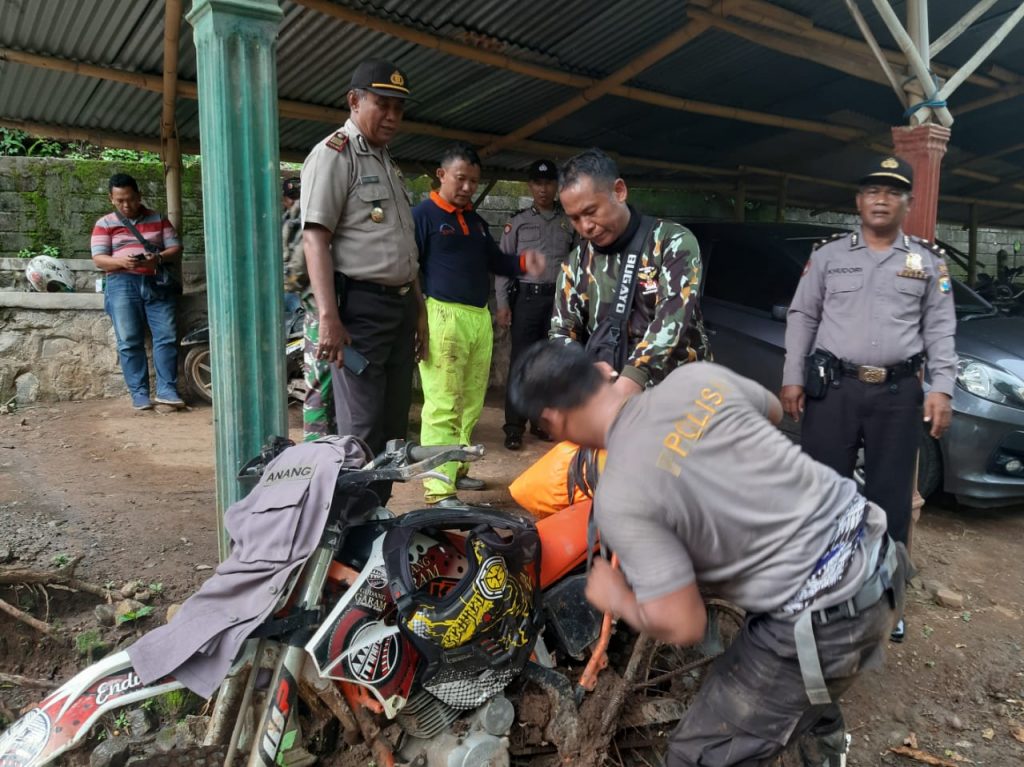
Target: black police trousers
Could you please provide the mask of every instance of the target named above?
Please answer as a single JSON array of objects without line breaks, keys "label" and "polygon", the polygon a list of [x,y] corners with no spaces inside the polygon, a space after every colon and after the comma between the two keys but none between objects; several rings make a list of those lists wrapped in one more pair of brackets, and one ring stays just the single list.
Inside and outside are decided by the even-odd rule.
[{"label": "black police trousers", "polygon": [[[551,324],[553,305],[553,294],[543,295],[521,288],[517,294],[512,305],[512,320],[510,332],[511,341],[510,372],[519,356],[533,344],[547,338]],[[504,432],[508,435],[522,435],[525,429],[526,419],[514,409],[506,395]]]},{"label": "black police trousers", "polygon": [[[332,385],[338,434],[342,436],[351,435],[363,439],[376,454],[382,451],[389,439],[407,439],[408,424],[415,359],[414,352],[417,312],[416,297],[411,289],[406,295],[380,294],[358,290],[348,290],[340,314],[341,320],[352,339],[352,346],[366,357],[369,364],[359,376],[344,367],[332,366]],[[380,483],[375,489],[384,503],[390,495],[390,483]]]},{"label": "black police trousers", "polygon": [[888,384],[869,384],[844,375],[837,386],[832,385],[823,399],[806,401],[801,437],[802,448],[811,457],[829,466],[843,476],[852,477],[859,447],[864,447],[865,497],[880,506],[887,514],[889,535],[896,541],[907,545],[911,519],[914,473],[921,435],[923,411],[923,391],[917,376],[908,376]]}]

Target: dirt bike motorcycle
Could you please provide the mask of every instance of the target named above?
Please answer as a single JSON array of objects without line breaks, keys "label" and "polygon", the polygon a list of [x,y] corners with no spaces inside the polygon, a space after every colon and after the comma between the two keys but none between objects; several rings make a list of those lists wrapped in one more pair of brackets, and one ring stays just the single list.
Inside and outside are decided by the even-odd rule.
[{"label": "dirt bike motorcycle", "polygon": [[[179,345],[183,353],[181,369],[182,380],[187,390],[192,397],[207,404],[213,404],[212,370],[209,325],[203,325],[188,332],[181,340]],[[306,386],[303,372],[304,310],[300,307],[290,312],[286,311],[284,322],[287,390],[290,398],[302,402],[305,397]]]},{"label": "dirt bike motorcycle", "polygon": [[[688,696],[699,687],[701,669],[720,652],[743,618],[728,604],[709,599],[709,632],[700,648],[669,647],[616,626],[610,615],[598,615],[584,599],[587,557],[596,549],[588,530],[589,504],[579,504],[540,520],[483,507],[420,510],[397,516],[379,504],[371,484],[427,478],[442,462],[478,460],[484,446],[422,447],[396,440],[364,466],[340,470],[315,548],[277,597],[269,615],[250,631],[219,688],[200,755],[186,750],[163,755],[161,764],[221,763],[231,765],[375,764],[426,767],[503,767],[513,764],[601,765],[612,747],[623,764],[657,760],[658,740],[684,712]],[[103,714],[182,687],[184,682],[170,674],[143,684],[127,649],[87,667],[0,735],[0,767],[36,767],[49,764],[81,742]],[[280,439],[247,464],[240,475],[269,486],[297,470],[277,468],[295,447]]]}]

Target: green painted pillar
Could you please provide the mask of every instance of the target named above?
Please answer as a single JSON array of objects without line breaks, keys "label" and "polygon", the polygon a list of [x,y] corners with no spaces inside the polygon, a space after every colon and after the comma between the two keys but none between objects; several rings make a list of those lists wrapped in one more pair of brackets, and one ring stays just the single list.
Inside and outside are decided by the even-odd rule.
[{"label": "green painted pillar", "polygon": [[217,510],[221,560],[228,554],[223,524],[224,510],[244,494],[235,474],[245,461],[257,454],[268,435],[287,435],[287,408],[283,323],[283,288],[280,220],[279,155],[275,41],[282,13],[276,0],[196,0],[186,19],[193,25],[197,59],[205,238],[214,404]]}]

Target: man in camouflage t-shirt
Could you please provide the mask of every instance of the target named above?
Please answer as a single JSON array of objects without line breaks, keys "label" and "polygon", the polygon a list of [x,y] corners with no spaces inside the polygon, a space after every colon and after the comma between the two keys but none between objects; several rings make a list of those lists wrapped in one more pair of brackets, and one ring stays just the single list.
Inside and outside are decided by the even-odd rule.
[{"label": "man in camouflage t-shirt", "polygon": [[593,513],[604,543],[619,556],[621,571],[598,557],[590,571],[585,596],[596,608],[622,618],[635,629],[668,644],[695,645],[703,640],[708,620],[705,597],[721,597],[746,610],[747,620],[724,654],[713,663],[697,695],[668,741],[667,767],[721,767],[767,765],[793,740],[803,749],[805,765],[844,765],[846,740],[838,699],[862,671],[880,665],[888,635],[902,605],[906,549],[887,538],[885,511],[861,496],[855,483],[807,456],[776,427],[783,414],[778,398],[758,384],[708,361],[682,365],[656,387],[636,396],[626,393],[581,348],[552,342],[532,346],[519,360],[508,383],[514,406],[556,437],[608,452],[596,489]]},{"label": "man in camouflage t-shirt", "polygon": [[618,385],[634,393],[659,382],[679,364],[711,358],[698,304],[701,262],[698,242],[692,232],[675,222],[648,219],[627,203],[628,191],[613,159],[599,149],[589,149],[565,162],[560,172],[559,193],[563,209],[583,241],[572,251],[557,282],[550,338],[587,345],[614,313],[625,254],[639,230],[644,238],[636,265],[634,299],[626,309],[626,331],[619,343],[625,344],[625,362]]}]

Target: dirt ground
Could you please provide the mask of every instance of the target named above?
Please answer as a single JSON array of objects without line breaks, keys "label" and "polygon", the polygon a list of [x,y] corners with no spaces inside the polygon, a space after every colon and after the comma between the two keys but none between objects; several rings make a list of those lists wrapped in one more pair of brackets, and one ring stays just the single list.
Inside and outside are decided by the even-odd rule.
[{"label": "dirt ground", "polygon": [[[82,555],[75,575],[97,584],[121,585],[132,579],[156,586],[153,615],[118,631],[119,648],[133,641],[136,632],[163,620],[167,605],[184,600],[210,573],[217,560],[213,480],[213,413],[209,407],[180,412],[132,412],[126,400],[106,400],[33,407],[0,417],[0,569],[16,565],[46,569],[67,558]],[[916,532],[914,555],[921,575],[908,595],[906,643],[891,646],[885,671],[864,676],[843,702],[853,740],[850,765],[909,765],[922,763],[888,751],[912,740],[918,749],[953,764],[1007,765],[1024,763],[1024,508],[986,511],[959,509],[948,499],[927,506]],[[74,637],[96,626],[92,609],[102,600],[87,594],[0,587],[0,598],[62,628],[55,638],[45,638],[5,613],[0,613],[0,673],[61,682],[86,663],[76,652]],[[522,453],[510,453],[501,447],[501,403],[496,399],[487,406],[477,435],[490,452],[472,473],[488,481],[490,490],[472,494],[472,501],[511,504],[506,485],[549,447],[529,438]],[[0,681],[0,720],[41,696],[39,690]],[[404,511],[421,505],[419,486],[398,487],[392,507]],[[930,592],[941,586],[964,598],[961,607],[940,606]],[[298,411],[291,412],[292,437],[298,437]]]}]

